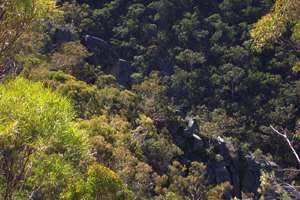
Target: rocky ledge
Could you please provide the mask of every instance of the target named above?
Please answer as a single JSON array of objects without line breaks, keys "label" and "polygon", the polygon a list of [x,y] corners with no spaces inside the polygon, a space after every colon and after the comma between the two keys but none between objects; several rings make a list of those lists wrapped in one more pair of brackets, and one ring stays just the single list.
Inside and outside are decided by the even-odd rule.
[{"label": "rocky ledge", "polygon": [[215,185],[227,181],[231,183],[233,187],[233,195],[240,197],[242,192],[251,193],[258,195],[257,190],[260,185],[260,178],[262,171],[270,171],[273,169],[278,167],[275,163],[264,160],[256,160],[252,153],[244,153],[238,149],[233,148],[232,144],[224,138],[220,137],[214,138],[208,138],[199,134],[199,129],[197,123],[193,119],[189,119],[187,127],[179,126],[171,131],[174,143],[185,153],[177,159],[181,162],[187,165],[192,162],[195,161],[201,162],[207,165],[206,183],[209,185]]}]

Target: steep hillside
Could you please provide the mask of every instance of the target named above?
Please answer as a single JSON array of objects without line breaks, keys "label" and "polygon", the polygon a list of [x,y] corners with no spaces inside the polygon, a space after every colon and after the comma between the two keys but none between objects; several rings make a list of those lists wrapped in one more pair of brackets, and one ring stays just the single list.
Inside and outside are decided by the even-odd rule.
[{"label": "steep hillside", "polygon": [[[298,68],[300,52],[295,46],[297,37],[297,18],[286,26],[274,43],[262,38],[259,26],[254,24],[274,7],[274,0],[105,0],[98,1],[80,0],[76,1],[56,1],[58,7],[53,18],[48,16],[34,21],[28,30],[21,34],[7,53],[0,54],[0,71],[3,83],[0,89],[0,120],[0,142],[0,169],[0,187],[0,195],[5,193],[5,200],[16,199],[62,199],[97,199],[101,200],[130,199],[175,200],[229,199],[235,197],[243,199],[297,199],[300,179],[297,160],[294,155],[300,152],[299,117],[300,82]],[[282,137],[271,129],[270,124],[286,135],[291,142],[290,147]],[[10,117],[11,98],[23,102],[20,107],[11,107],[13,113]],[[249,33],[262,39],[255,42],[268,41],[256,47]],[[19,83],[21,89],[11,94],[7,91],[18,88]],[[48,115],[43,118],[43,110],[50,110]],[[23,131],[27,134],[25,138],[17,135]],[[40,177],[49,175],[49,180]],[[32,98],[37,98],[36,106]],[[291,146],[296,150],[293,154]],[[24,170],[18,171],[23,166]]]}]

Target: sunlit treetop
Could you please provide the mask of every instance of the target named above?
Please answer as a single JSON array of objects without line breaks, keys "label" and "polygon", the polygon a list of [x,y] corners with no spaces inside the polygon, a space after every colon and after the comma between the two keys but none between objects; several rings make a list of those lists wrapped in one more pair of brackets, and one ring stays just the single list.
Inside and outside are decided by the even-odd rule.
[{"label": "sunlit treetop", "polygon": [[55,5],[55,1],[51,0],[1,0],[0,3],[0,59],[4,57],[14,45],[16,41],[24,32],[28,31],[33,24],[38,21],[47,19],[55,17],[59,13]]},{"label": "sunlit treetop", "polygon": [[267,44],[273,42],[277,42],[285,31],[287,30],[288,25],[292,25],[292,36],[291,38],[295,46],[294,45],[295,50],[300,51],[300,0],[276,0],[271,12],[261,18],[254,26],[250,33],[252,38],[255,49],[260,50]]}]

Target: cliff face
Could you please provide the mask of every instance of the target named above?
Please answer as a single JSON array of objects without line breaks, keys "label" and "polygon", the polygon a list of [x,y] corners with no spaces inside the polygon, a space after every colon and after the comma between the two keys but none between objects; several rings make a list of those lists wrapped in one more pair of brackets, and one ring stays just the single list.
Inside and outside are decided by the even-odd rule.
[{"label": "cliff face", "polygon": [[101,69],[105,72],[111,74],[115,76],[119,84],[126,86],[127,86],[131,83],[130,74],[131,76],[133,70],[132,69],[129,63],[125,60],[120,58],[116,51],[115,52],[114,47],[104,40],[100,38],[88,35],[84,35],[84,44],[85,44],[87,48],[92,54],[87,60],[92,64],[96,66],[101,66]]},{"label": "cliff face", "polygon": [[206,184],[211,185],[216,185],[223,182],[228,181],[231,183],[234,188],[233,194],[240,197],[242,192],[253,193],[258,197],[257,189],[260,185],[260,177],[262,171],[268,172],[278,167],[275,163],[264,160],[258,160],[250,153],[245,155],[238,149],[234,149],[230,142],[220,137],[213,139],[198,135],[199,132],[197,123],[191,119],[186,127],[177,127],[173,130],[172,134],[174,142],[184,153],[183,155],[178,158],[181,162],[188,165],[190,163],[194,161],[205,163],[207,165]]}]

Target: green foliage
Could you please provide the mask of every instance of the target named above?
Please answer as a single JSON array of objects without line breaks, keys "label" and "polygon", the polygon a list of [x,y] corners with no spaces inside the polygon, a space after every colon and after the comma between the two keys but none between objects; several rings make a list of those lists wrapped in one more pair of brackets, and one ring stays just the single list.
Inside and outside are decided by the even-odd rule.
[{"label": "green foliage", "polygon": [[71,74],[76,77],[80,77],[80,80],[83,80],[89,83],[94,81],[96,79],[95,75],[96,71],[83,60],[90,55],[83,45],[81,45],[79,41],[75,41],[77,42],[70,42],[62,44],[57,51],[52,54],[51,58],[50,69],[53,70],[60,70],[65,72]]},{"label": "green foliage", "polygon": [[128,190],[127,190],[125,186],[119,178],[117,174],[105,167],[100,165],[93,165],[89,168],[88,172],[88,176],[86,184],[87,189],[88,193],[87,195],[87,199],[105,199],[109,200],[120,199],[120,200],[131,199],[132,195],[132,193]]},{"label": "green foliage", "polygon": [[198,42],[204,39],[208,35],[208,31],[205,30],[201,31],[200,32],[201,25],[199,20],[198,15],[195,11],[195,13],[191,13],[187,12],[186,14],[185,12],[183,19],[180,20],[179,23],[174,25],[173,28],[174,29],[180,43],[181,45],[182,43],[183,47],[192,46],[190,45],[194,42]]},{"label": "green foliage", "polygon": [[209,113],[207,110],[200,110],[201,114],[199,117],[201,118],[200,127],[200,131],[201,133],[210,137],[214,138],[218,136],[226,136],[227,133],[231,131],[233,127],[237,126],[237,122],[234,118],[227,116],[226,112],[221,109],[217,109]]},{"label": "green foliage", "polygon": [[55,2],[48,0],[9,0],[7,1],[1,1],[0,4],[1,9],[0,12],[0,56],[0,61],[7,55],[18,38],[26,31],[27,31],[29,27],[37,21],[47,18],[55,16],[58,12],[55,6]]},{"label": "green foliage", "polygon": [[74,107],[76,111],[79,116],[84,118],[89,117],[100,112],[100,108],[98,107],[99,97],[97,93],[96,88],[85,83],[86,82],[76,80],[74,77],[68,75],[61,72],[54,72],[56,73],[51,73],[49,74],[49,78],[50,80],[46,84],[54,88],[62,94],[68,97],[72,100]]},{"label": "green foliage", "polygon": [[[298,194],[293,192],[294,191],[288,191],[288,189],[282,184],[278,183],[278,179],[277,181],[276,178],[273,173],[262,173],[261,178],[261,183],[259,191],[261,194],[261,200],[268,199],[284,199],[282,200],[288,199],[292,199],[297,198]],[[288,186],[291,188],[295,187],[294,186],[293,184]]]},{"label": "green foliage", "polygon": [[168,192],[164,195],[160,195],[160,196],[155,198],[155,200],[182,200],[184,199],[180,196],[175,194],[176,193],[170,192]]},{"label": "green foliage", "polygon": [[[227,182],[212,186],[205,185],[205,175],[207,166],[193,159],[220,164],[229,160],[214,148],[205,148],[202,155],[189,155],[178,148],[173,141],[184,127],[183,122],[191,115],[199,125],[199,131],[195,133],[204,140],[213,140],[219,136],[226,141],[226,147],[231,150],[237,148],[246,154],[258,149],[254,155],[263,159],[269,154],[280,166],[289,167],[295,165],[290,152],[286,145],[265,128],[271,124],[282,126],[294,133],[289,135],[293,139],[293,144],[298,151],[299,136],[298,123],[300,90],[298,53],[299,31],[298,0],[246,0],[225,0],[221,1],[177,0],[134,1],[114,0],[65,2],[61,7],[63,16],[48,22],[49,15],[58,14],[53,2],[37,0],[16,3],[12,0],[3,2],[12,4],[10,14],[2,16],[3,8],[10,8],[0,2],[0,36],[5,38],[0,43],[14,47],[0,54],[7,62],[0,66],[0,74],[6,70],[43,84],[29,82],[20,78],[0,85],[0,163],[6,163],[0,166],[0,194],[6,194],[12,199],[44,199],[175,199],[179,200],[196,199],[222,199],[230,196],[231,185]],[[98,37],[107,42],[107,51],[104,46],[96,51],[114,55],[104,57],[101,66],[93,66],[83,39],[86,34]],[[70,26],[79,38],[57,44],[53,30]],[[119,69],[113,64],[125,59],[130,67],[131,85],[118,85],[126,68]],[[261,195],[276,191],[276,198],[286,198],[285,193],[279,194],[285,188],[270,185],[275,179],[268,177],[268,187],[261,187]],[[255,194],[244,194],[243,198],[258,198]],[[13,37],[18,32],[22,35],[15,44]],[[277,45],[281,40],[288,41],[287,46]],[[122,73],[115,77],[109,71]],[[16,18],[14,9],[21,13]],[[89,167],[91,159],[96,162]],[[40,9],[32,7],[34,2]],[[189,163],[184,165],[176,160]],[[253,52],[253,47],[261,51]],[[252,26],[261,17],[260,21]],[[271,12],[265,15],[273,7]]]},{"label": "green foliage", "polygon": [[185,66],[185,67],[189,69],[198,64],[203,64],[206,60],[205,61],[205,56],[201,53],[197,52],[193,52],[192,50],[187,49],[182,52],[179,53],[177,57],[176,55],[176,59]]},{"label": "green foliage", "polygon": [[266,45],[267,43],[271,42],[275,42],[283,35],[287,28],[288,24],[292,24],[294,27],[293,31],[295,31],[293,35],[294,41],[297,41],[297,36],[299,31],[298,27],[299,19],[300,5],[299,1],[295,0],[276,0],[275,4],[271,12],[263,17],[256,23],[254,27],[250,33],[252,38],[253,38],[255,47],[259,49]]},{"label": "green foliage", "polygon": [[135,116],[135,112],[134,108],[136,104],[136,94],[128,90],[120,88],[115,82],[114,84],[114,78],[111,76],[99,76],[97,81],[99,89],[94,85],[87,84],[86,82],[78,80],[74,77],[61,71],[53,72],[39,68],[37,69],[32,71],[30,78],[40,80],[44,80],[44,85],[53,89],[57,91],[61,94],[70,98],[75,109],[77,115],[82,118],[90,118],[98,114],[104,113],[115,114],[119,112],[123,115],[129,118]]},{"label": "green foliage", "polygon": [[[0,86],[0,116],[1,124],[0,128],[1,146],[2,152],[0,158],[2,164],[1,167],[1,195],[6,199],[13,199],[20,195],[24,197],[29,194],[30,190],[58,190],[57,196],[61,190],[62,191],[75,174],[71,173],[71,168],[84,169],[85,165],[90,159],[87,141],[84,135],[75,127],[73,122],[74,114],[71,105],[68,100],[49,90],[45,89],[38,83],[32,83],[29,81],[18,77],[16,80],[12,80]],[[19,188],[28,188],[20,192]],[[47,196],[52,199],[55,196]],[[45,178],[44,174],[50,175]],[[48,197],[44,196],[45,200]]]},{"label": "green foliage", "polygon": [[[186,166],[182,166],[179,162],[175,161],[170,165],[170,169],[169,173],[170,173],[169,179],[170,184],[168,190],[182,197],[187,197],[187,199],[191,199],[193,198],[200,199],[204,199],[206,196],[206,189],[204,183],[205,170],[205,166],[201,163],[196,162],[192,162],[190,167],[188,169]],[[188,173],[189,174],[185,175],[184,174]]]},{"label": "green foliage", "polygon": [[124,200],[133,198],[133,193],[129,190],[126,187],[122,181],[116,173],[105,167],[99,164],[94,164],[89,167],[87,174],[87,178],[84,182],[79,180],[76,185],[71,187],[69,191],[61,195],[62,199],[69,199],[76,200],[74,199],[100,200],[104,199],[105,200]]},{"label": "green foliage", "polygon": [[98,88],[102,89],[108,86],[116,86],[116,78],[112,75],[100,75],[102,76],[98,76],[97,79],[96,84]]},{"label": "green foliage", "polygon": [[230,196],[230,192],[232,189],[232,187],[230,183],[228,182],[224,182],[210,189],[207,193],[207,199],[210,200],[220,200],[228,198]]}]

